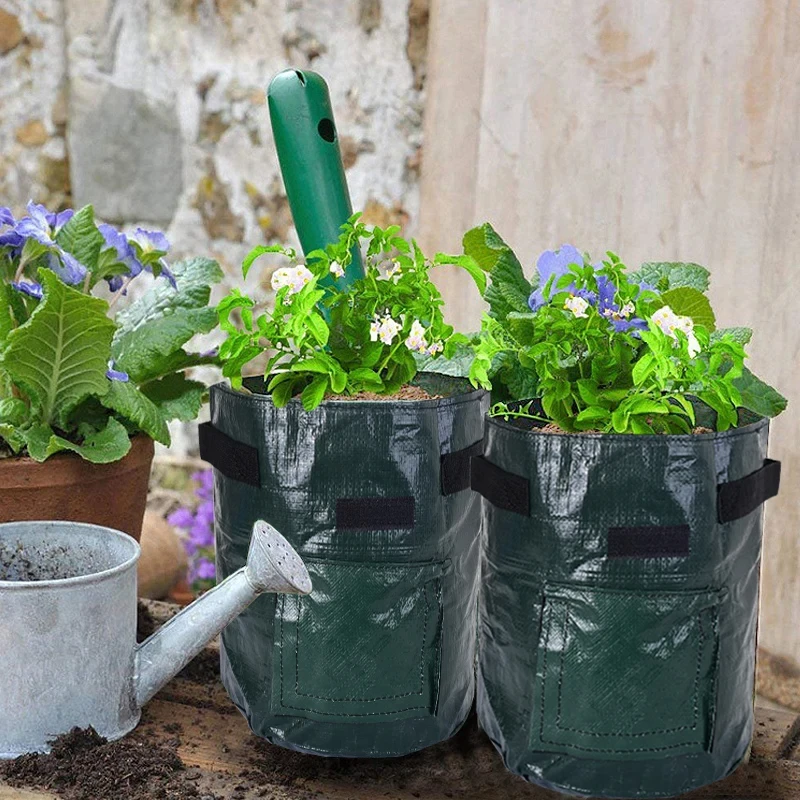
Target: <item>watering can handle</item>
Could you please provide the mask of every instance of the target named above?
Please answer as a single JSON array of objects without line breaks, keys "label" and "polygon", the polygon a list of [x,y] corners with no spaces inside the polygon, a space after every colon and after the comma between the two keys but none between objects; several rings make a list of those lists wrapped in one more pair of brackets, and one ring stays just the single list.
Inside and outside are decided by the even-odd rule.
[{"label": "watering can handle", "polygon": [[[352,210],[328,88],[323,78],[315,72],[287,69],[276,75],[269,84],[267,95],[272,129],[282,176],[295,225],[304,253],[324,248],[338,239],[341,225],[352,215]],[[351,260],[338,284],[345,288],[364,274],[360,253],[354,248]]]}]

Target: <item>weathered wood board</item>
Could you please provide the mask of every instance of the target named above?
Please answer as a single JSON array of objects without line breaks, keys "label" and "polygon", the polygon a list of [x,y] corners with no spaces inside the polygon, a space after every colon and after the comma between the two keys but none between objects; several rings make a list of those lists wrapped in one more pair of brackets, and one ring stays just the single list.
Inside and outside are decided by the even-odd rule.
[{"label": "weathered wood board", "polygon": [[[757,331],[751,347],[753,369],[789,397],[790,409],[773,424],[772,453],[784,465],[783,494],[767,506],[761,641],[768,650],[800,661],[800,505],[795,491],[800,482],[800,316],[796,299],[800,294],[800,129],[800,4],[791,0],[739,0],[735,2],[605,0],[436,0],[432,8],[419,237],[426,251],[458,251],[464,230],[488,218],[531,270],[538,252],[569,242],[598,255],[611,248],[632,265],[648,260],[692,260],[713,269],[712,298],[721,325],[748,325]],[[468,277],[451,269],[439,278],[455,324],[463,330],[476,330],[482,306]]]}]

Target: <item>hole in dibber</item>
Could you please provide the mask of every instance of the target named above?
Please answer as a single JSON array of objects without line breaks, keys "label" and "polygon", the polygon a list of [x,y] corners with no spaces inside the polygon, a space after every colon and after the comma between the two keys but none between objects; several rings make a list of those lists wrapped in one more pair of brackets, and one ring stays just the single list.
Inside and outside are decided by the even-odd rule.
[{"label": "hole in dibber", "polygon": [[305,86],[306,84],[306,79],[303,73],[299,70],[295,70],[295,74],[296,74],[301,84],[301,85]]},{"label": "hole in dibber", "polygon": [[318,133],[326,142],[333,142],[336,134],[334,123],[330,118],[323,118],[318,125]]}]

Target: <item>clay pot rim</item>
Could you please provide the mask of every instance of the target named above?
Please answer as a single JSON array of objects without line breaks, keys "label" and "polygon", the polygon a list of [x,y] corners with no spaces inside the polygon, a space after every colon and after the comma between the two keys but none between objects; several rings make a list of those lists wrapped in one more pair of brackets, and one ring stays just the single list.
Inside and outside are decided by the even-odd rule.
[{"label": "clay pot rim", "polygon": [[0,485],[5,490],[20,488],[42,488],[87,483],[108,479],[109,475],[123,475],[139,468],[143,463],[152,460],[154,452],[154,441],[144,433],[137,433],[131,439],[131,448],[124,457],[116,461],[103,464],[96,464],[86,461],[74,452],[64,452],[55,454],[43,462],[38,462],[28,456],[14,456],[0,460]]},{"label": "clay pot rim", "polygon": [[29,527],[41,525],[64,527],[74,527],[89,528],[102,533],[103,536],[114,536],[124,541],[126,547],[133,546],[133,553],[122,562],[106,569],[95,572],[65,578],[36,581],[8,581],[0,580],[0,591],[27,591],[51,588],[67,588],[88,583],[96,584],[129,570],[136,565],[141,555],[141,546],[133,537],[121,531],[105,526],[68,520],[24,520],[26,521],[4,523],[0,524],[0,533],[3,529],[22,526]]}]

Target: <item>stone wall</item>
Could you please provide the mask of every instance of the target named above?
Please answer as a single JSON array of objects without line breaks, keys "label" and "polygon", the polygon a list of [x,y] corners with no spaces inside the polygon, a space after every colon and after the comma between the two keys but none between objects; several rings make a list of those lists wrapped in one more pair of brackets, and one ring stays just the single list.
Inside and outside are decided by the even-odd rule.
[{"label": "stone wall", "polygon": [[[264,92],[272,75],[288,66],[315,69],[329,82],[354,207],[375,223],[401,222],[412,232],[417,218],[422,111],[429,0],[0,0],[0,203],[20,211],[30,197],[53,208],[93,203],[99,218],[126,226],[146,225],[165,229],[173,245],[173,257],[204,253],[218,259],[226,271],[228,284],[238,283],[238,264],[255,243],[296,242],[274,150]],[[264,271],[254,270],[252,280],[266,286]]]}]

